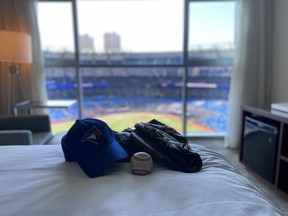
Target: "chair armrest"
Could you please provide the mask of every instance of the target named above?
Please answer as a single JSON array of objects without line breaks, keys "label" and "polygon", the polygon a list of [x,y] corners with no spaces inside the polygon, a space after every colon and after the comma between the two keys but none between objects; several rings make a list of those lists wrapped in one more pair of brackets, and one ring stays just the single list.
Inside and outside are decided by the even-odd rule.
[{"label": "chair armrest", "polygon": [[27,115],[23,116],[1,116],[0,119],[0,130],[29,130],[33,133],[42,132],[50,132],[51,130],[51,126],[50,119],[48,115]]},{"label": "chair armrest", "polygon": [[58,131],[55,135],[54,133],[52,137],[48,142],[44,143],[49,145],[52,144],[56,144],[60,145],[61,143],[61,139],[62,141],[63,136],[67,134],[67,131],[60,131],[59,133]]},{"label": "chair armrest", "polygon": [[50,132],[40,132],[38,133],[32,133],[33,145],[43,145],[47,143],[51,138],[52,140],[53,134]]},{"label": "chair armrest", "polygon": [[27,130],[4,130],[0,131],[0,145],[32,145],[33,143],[32,136],[32,132]]}]

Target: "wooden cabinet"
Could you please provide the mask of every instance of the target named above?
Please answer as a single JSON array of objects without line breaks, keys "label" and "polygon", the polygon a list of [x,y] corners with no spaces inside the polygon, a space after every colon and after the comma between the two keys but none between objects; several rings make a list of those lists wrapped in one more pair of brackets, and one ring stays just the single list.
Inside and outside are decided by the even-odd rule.
[{"label": "wooden cabinet", "polygon": [[244,165],[271,186],[287,198],[288,198],[288,115],[285,117],[273,114],[269,111],[248,106],[244,106],[242,116],[242,136],[239,159]]}]

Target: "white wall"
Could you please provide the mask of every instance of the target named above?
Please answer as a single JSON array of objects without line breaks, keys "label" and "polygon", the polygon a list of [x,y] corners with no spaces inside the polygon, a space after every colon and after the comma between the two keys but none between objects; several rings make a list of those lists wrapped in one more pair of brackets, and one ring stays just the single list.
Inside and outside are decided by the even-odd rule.
[{"label": "white wall", "polygon": [[287,14],[288,6],[288,0],[274,0],[274,32],[273,37],[274,37],[273,41],[274,45],[273,54],[274,54],[273,61],[273,70],[274,76],[273,74],[272,102],[288,102],[288,12]]}]

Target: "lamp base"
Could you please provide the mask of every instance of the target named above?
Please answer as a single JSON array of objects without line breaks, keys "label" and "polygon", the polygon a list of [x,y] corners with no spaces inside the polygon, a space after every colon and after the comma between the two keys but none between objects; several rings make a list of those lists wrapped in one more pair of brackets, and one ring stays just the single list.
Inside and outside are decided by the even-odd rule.
[{"label": "lamp base", "polygon": [[11,111],[13,115],[14,106],[16,103],[15,99],[16,97],[16,93],[15,88],[16,90],[15,81],[16,81],[18,85],[19,88],[17,92],[19,92],[20,93],[22,97],[21,100],[25,100],[25,98],[22,84],[20,74],[20,66],[17,64],[12,63],[9,67],[9,71],[11,75],[10,95]]}]

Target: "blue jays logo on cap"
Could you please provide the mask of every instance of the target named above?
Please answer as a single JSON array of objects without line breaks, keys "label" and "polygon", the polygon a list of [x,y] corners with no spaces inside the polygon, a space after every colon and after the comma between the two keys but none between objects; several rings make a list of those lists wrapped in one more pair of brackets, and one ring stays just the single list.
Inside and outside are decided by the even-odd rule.
[{"label": "blue jays logo on cap", "polygon": [[86,132],[81,140],[81,142],[84,142],[89,141],[95,143],[97,145],[98,145],[100,136],[102,135],[102,131],[94,126],[87,132]]}]

